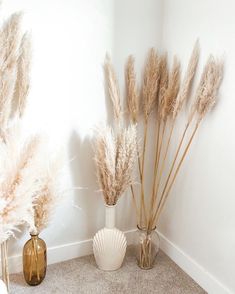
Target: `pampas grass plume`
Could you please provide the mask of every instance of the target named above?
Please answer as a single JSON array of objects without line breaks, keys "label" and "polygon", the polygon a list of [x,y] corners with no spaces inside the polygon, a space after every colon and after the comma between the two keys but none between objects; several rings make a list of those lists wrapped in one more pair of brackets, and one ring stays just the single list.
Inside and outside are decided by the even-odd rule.
[{"label": "pampas grass plume", "polygon": [[17,62],[17,78],[15,87],[14,100],[17,112],[20,117],[24,114],[26,103],[26,101],[29,89],[30,79],[30,75],[31,53],[31,40],[30,36],[27,32],[23,37],[21,41],[20,49],[20,53]]},{"label": "pampas grass plume", "polygon": [[17,80],[17,66],[18,52],[20,44],[20,32],[21,14],[13,14],[5,23],[2,28],[0,32],[0,75],[1,79],[0,98],[0,127],[3,133],[7,127],[11,112],[12,108],[12,101],[14,93],[16,78]]},{"label": "pampas grass plume", "polygon": [[109,96],[112,102],[114,111],[114,116],[116,120],[116,121],[120,121],[121,117],[121,107],[120,96],[120,92],[116,76],[110,57],[107,54],[104,66],[105,72],[108,88]]},{"label": "pampas grass plume", "polygon": [[136,75],[134,67],[134,60],[133,56],[129,56],[126,67],[126,78],[127,100],[127,104],[130,117],[133,123],[136,123],[138,119],[139,111],[139,94],[137,90],[137,86]]},{"label": "pampas grass plume", "polygon": [[157,102],[157,96],[160,77],[160,69],[161,61],[155,49],[153,47],[149,52],[146,63],[144,72],[143,89],[143,106],[145,118],[147,122],[148,118]]},{"label": "pampas grass plume", "polygon": [[192,83],[196,72],[199,59],[199,41],[197,41],[193,49],[189,62],[180,90],[173,110],[173,118],[175,119],[178,114],[180,111],[184,103],[188,98],[190,93]]},{"label": "pampas grass plume", "polygon": [[120,197],[131,183],[132,181],[132,171],[135,163],[136,151],[136,130],[135,126],[131,126],[119,132],[116,136],[113,131],[110,127],[101,128],[97,130],[97,134],[95,144],[95,159],[97,170],[97,174],[98,182],[102,191],[106,205],[115,205]]}]

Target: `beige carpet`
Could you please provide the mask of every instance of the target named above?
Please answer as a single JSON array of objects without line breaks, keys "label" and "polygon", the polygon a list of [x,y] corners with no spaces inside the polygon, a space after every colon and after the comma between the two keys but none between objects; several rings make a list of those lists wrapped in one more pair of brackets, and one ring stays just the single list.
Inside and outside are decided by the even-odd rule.
[{"label": "beige carpet", "polygon": [[10,294],[32,294],[36,293],[45,294],[59,293],[68,294],[152,294],[201,294],[206,292],[201,288],[171,260],[161,251],[158,256],[155,267],[151,270],[146,271],[139,269],[136,263],[132,248],[129,247],[125,261],[122,268],[114,272],[103,272],[97,268],[93,256],[89,256],[80,258],[49,266],[47,272],[47,276],[41,285],[34,287],[27,286],[23,278],[22,274],[15,274],[10,277],[11,283]]}]

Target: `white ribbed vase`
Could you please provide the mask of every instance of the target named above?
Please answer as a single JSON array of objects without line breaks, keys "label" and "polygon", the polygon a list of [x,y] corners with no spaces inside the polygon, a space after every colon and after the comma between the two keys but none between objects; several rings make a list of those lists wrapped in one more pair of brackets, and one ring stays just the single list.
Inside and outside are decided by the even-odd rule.
[{"label": "white ribbed vase", "polygon": [[110,271],[116,270],[120,268],[122,264],[123,260],[125,256],[127,244],[125,235],[119,230],[115,226],[115,209],[116,209],[115,205],[111,206],[106,205],[105,210],[106,212],[105,227],[97,232],[93,240],[93,250],[96,262],[98,266],[101,270]]}]

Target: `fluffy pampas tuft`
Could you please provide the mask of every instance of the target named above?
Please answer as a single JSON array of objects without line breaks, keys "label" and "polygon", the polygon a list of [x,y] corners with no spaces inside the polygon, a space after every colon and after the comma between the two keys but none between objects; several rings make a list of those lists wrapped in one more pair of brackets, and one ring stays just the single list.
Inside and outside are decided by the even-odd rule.
[{"label": "fluffy pampas tuft", "polygon": [[22,142],[19,130],[14,127],[11,128],[5,137],[5,142],[0,142],[0,196],[0,243],[6,240],[13,235],[18,226],[26,222],[32,224],[33,222],[32,200],[32,196],[40,187],[40,183],[36,180],[38,176],[38,172],[40,171],[40,159],[38,155],[40,140],[38,137],[32,137],[25,142]]},{"label": "fluffy pampas tuft", "polygon": [[131,126],[125,129],[124,129],[116,135],[114,134],[113,130],[109,127],[98,129],[96,138],[95,147],[95,159],[97,170],[98,181],[100,186],[103,193],[104,199],[107,205],[115,205],[120,197],[130,185],[132,182],[132,173],[135,162],[136,152],[136,130],[135,126]]},{"label": "fluffy pampas tuft", "polygon": [[46,163],[42,167],[42,171],[41,176],[38,180],[40,184],[40,189],[35,192],[33,197],[34,222],[30,229],[30,234],[38,234],[47,227],[49,223],[54,210],[62,193],[59,187],[60,187],[59,180],[63,162],[63,156],[59,153],[58,155],[53,157],[46,153],[46,157],[43,162]]}]

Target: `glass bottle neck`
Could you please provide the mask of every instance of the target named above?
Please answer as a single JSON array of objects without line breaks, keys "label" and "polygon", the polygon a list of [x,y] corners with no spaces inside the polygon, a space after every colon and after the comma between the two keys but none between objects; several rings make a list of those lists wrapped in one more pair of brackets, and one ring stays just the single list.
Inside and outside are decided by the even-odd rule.
[{"label": "glass bottle neck", "polygon": [[33,239],[37,239],[38,238],[38,234],[30,234],[31,238]]}]

